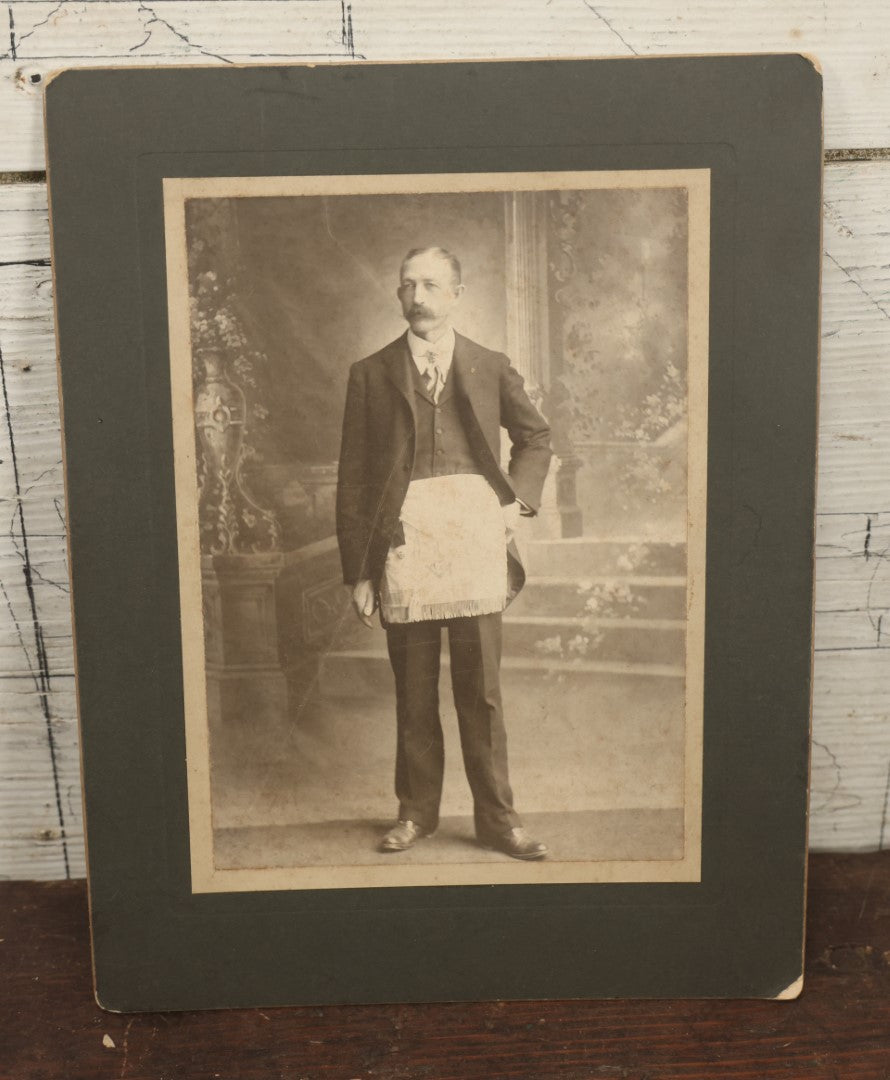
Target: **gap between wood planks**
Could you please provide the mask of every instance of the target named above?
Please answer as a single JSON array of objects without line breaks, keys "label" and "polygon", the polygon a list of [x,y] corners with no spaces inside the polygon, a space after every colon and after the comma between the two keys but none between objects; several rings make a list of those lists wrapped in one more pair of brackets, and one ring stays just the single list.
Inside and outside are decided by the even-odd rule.
[{"label": "gap between wood planks", "polygon": [[[890,160],[890,147],[876,147],[874,148],[860,148],[832,149],[824,151],[824,164],[830,163]],[[37,183],[46,183],[46,171],[7,171],[0,173],[0,184]]]}]

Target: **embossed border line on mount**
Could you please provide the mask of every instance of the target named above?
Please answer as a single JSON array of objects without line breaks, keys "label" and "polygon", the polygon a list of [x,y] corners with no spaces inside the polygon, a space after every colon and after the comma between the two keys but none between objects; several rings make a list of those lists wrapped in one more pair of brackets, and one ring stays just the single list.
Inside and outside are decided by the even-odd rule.
[{"label": "embossed border line on mount", "polygon": [[[626,882],[695,882],[700,881],[706,552],[710,218],[710,169],[261,177],[165,178],[163,183],[180,592],[192,890],[197,893],[269,890],[460,885]],[[214,864],[196,473],[185,205],[188,198],[248,198],[252,197],[617,189],[686,188],[688,195],[688,419],[686,691],[684,750],[684,857],[677,860],[513,862],[420,865],[308,866],[285,868],[217,869]]]}]

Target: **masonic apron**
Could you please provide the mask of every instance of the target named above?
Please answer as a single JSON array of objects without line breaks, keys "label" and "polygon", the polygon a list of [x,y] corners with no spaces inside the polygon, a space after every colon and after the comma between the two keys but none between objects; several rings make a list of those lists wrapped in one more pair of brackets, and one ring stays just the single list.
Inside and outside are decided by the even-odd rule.
[{"label": "masonic apron", "polygon": [[483,475],[462,473],[411,480],[401,513],[404,543],[389,549],[381,586],[382,618],[391,623],[447,619],[504,611],[507,599],[507,545],[504,515],[497,495]]}]

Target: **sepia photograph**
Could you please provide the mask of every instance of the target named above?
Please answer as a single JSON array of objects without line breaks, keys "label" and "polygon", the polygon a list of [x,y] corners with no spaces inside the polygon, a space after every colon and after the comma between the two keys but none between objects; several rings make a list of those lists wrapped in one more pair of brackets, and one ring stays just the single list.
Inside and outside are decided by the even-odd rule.
[{"label": "sepia photograph", "polygon": [[700,880],[708,372],[709,169],[164,179],[164,199],[192,884],[193,892],[567,882]]}]

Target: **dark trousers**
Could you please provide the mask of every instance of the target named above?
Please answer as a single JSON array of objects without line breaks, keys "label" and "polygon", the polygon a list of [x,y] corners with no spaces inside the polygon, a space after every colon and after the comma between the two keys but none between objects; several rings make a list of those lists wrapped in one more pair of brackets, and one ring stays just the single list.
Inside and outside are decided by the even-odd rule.
[{"label": "dark trousers", "polygon": [[465,770],[474,801],[474,817],[477,835],[503,832],[521,823],[515,812],[508,774],[506,737],[500,691],[501,613],[401,624],[386,624],[388,650],[395,678],[397,706],[397,750],[395,788],[399,803],[399,818],[412,820],[429,832],[437,826],[444,771],[444,750],[438,695],[442,626],[448,629],[452,684]]}]

